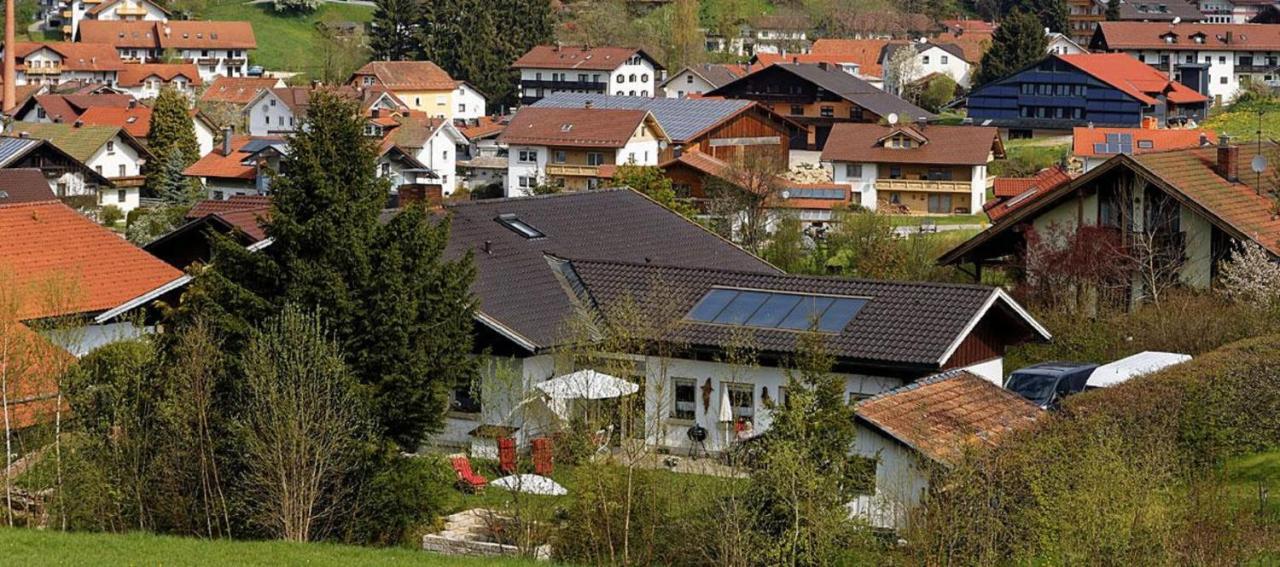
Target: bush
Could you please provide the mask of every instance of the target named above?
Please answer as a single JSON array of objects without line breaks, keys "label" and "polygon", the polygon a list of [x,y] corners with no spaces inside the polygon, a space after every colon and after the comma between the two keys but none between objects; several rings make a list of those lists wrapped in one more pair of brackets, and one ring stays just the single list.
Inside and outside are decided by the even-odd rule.
[{"label": "bush", "polygon": [[372,463],[358,474],[367,476],[351,521],[350,533],[347,538],[350,542],[383,545],[413,544],[412,537],[418,529],[431,525],[444,510],[452,489],[454,475],[448,464],[436,456],[405,457],[390,448],[385,453],[374,458]]},{"label": "bush", "polygon": [[940,111],[942,106],[954,99],[956,92],[957,83],[947,75],[938,75],[929,81],[921,93],[919,99],[920,106],[932,112],[936,112]]},{"label": "bush", "polygon": [[99,220],[104,226],[113,227],[119,222],[125,218],[123,211],[115,205],[105,205],[99,212]]}]

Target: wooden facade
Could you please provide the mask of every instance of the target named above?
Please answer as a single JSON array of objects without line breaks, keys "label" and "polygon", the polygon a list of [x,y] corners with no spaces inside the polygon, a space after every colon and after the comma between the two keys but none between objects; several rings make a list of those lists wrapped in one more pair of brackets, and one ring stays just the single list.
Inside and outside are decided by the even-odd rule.
[{"label": "wooden facade", "polygon": [[[792,137],[805,134],[802,127],[785,119],[761,106],[753,106],[681,145],[681,151],[697,151],[725,161],[733,161],[746,152],[767,157],[772,156],[785,164],[789,156],[789,145]],[[675,158],[676,144],[671,144],[663,152],[659,163]]]},{"label": "wooden facade", "polygon": [[834,124],[844,122],[858,122],[875,123],[881,120],[881,116],[815,84],[777,66],[772,66],[709,93],[727,98],[753,100],[802,127],[791,140],[789,148],[817,150],[823,146]]},{"label": "wooden facade", "polygon": [[1025,331],[1013,332],[1012,329],[1018,329],[1017,318],[1004,310],[993,308],[962,341],[955,351],[943,366],[943,370],[965,367],[1003,357],[1006,345],[1015,344],[1026,340],[1030,337]]}]

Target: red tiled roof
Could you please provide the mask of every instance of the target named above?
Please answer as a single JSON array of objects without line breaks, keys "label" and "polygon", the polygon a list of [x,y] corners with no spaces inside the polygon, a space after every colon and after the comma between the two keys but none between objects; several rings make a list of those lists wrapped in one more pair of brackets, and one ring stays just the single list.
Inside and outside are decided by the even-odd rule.
[{"label": "red tiled roof", "polygon": [[125,65],[112,45],[104,43],[96,43],[87,41],[81,42],[59,42],[39,43],[19,42],[15,51],[15,55],[19,60],[19,68],[25,68],[22,59],[43,48],[47,48],[59,54],[62,58],[61,67],[66,70],[77,71],[118,71]]},{"label": "red tiled roof", "polygon": [[0,206],[0,270],[9,270],[22,286],[37,286],[52,283],[68,286],[65,297],[55,306],[39,301],[27,302],[20,311],[22,320],[70,314],[99,312],[119,306],[178,278],[182,273],[58,201],[47,201]]},{"label": "red tiled roof", "polygon": [[965,33],[983,33],[990,34],[994,33],[996,26],[994,23],[988,22],[982,20],[966,19],[948,19],[940,21],[948,30],[955,31],[961,31]]},{"label": "red tiled roof", "polygon": [[358,82],[359,77],[373,75],[383,87],[392,90],[451,90],[459,84],[443,69],[431,61],[372,61],[367,63],[353,74],[352,85],[361,86]]},{"label": "red tiled roof", "polygon": [[647,111],[635,110],[535,107],[525,106],[517,112],[499,138],[500,142],[510,145],[544,145],[578,147],[620,148],[626,145],[637,128],[648,119],[655,129],[662,130]]},{"label": "red tiled roof", "polygon": [[470,140],[489,137],[499,134],[505,130],[506,126],[506,121],[510,117],[492,117],[486,116],[478,119],[476,125],[473,126],[469,124],[459,128],[459,131]]},{"label": "red tiled roof", "polygon": [[[1280,50],[1280,27],[1267,24],[1224,24],[1183,22],[1175,25],[1165,22],[1109,21],[1099,22],[1098,32],[1109,49],[1195,50],[1230,51],[1269,51]],[[1168,43],[1163,37],[1170,33],[1175,34],[1176,43]],[[1203,43],[1196,42],[1192,36],[1199,33],[1204,35]]]},{"label": "red tiled roof", "polygon": [[1165,94],[1170,102],[1181,104],[1203,102],[1208,101],[1207,97],[1175,81],[1171,81],[1164,74],[1148,65],[1126,54],[1118,53],[1093,53],[1089,54],[1061,55],[1056,56],[1099,80],[1111,85],[1145,104],[1155,104],[1155,95]]},{"label": "red tiled roof", "polygon": [[165,22],[148,21],[85,20],[79,25],[80,41],[109,44],[118,48],[169,49],[254,49],[258,45],[250,22],[239,21],[170,20]]},{"label": "red tiled roof", "polygon": [[260,91],[276,88],[280,83],[280,79],[270,78],[246,77],[218,77],[206,89],[199,99],[204,102],[220,102],[243,105],[249,103]]},{"label": "red tiled roof", "polygon": [[932,460],[944,464],[954,464],[968,449],[997,446],[1001,438],[1010,432],[1031,426],[1044,412],[1019,395],[966,371],[956,370],[929,377],[858,403],[856,407],[856,416]]},{"label": "red tiled roof", "polygon": [[198,203],[189,210],[185,218],[191,220],[202,218],[208,215],[214,215],[239,229],[255,240],[260,241],[266,237],[263,224],[270,216],[271,201],[269,196],[245,195],[235,195],[226,200],[205,200]]},{"label": "red tiled roof", "polygon": [[540,45],[534,47],[514,62],[512,68],[534,68],[611,71],[622,65],[630,58],[639,53],[652,62],[658,69],[662,68],[655,60],[641,49],[622,47],[596,47]]},{"label": "red tiled roof", "polygon": [[220,152],[220,147],[202,157],[183,171],[184,175],[195,177],[208,177],[228,179],[244,179],[251,180],[256,178],[256,168],[252,165],[246,165],[241,162],[250,155],[240,150],[253,139],[264,139],[260,137],[242,136],[232,136],[230,154],[225,155]]},{"label": "red tiled roof", "polygon": [[[9,426],[15,430],[53,421],[57,410],[57,376],[75,360],[74,356],[20,322],[0,323],[0,336],[4,337],[11,352],[21,352],[26,364],[12,364],[7,381],[9,406]],[[64,400],[62,411],[67,413],[69,409]]]},{"label": "red tiled roof", "polygon": [[136,104],[135,100],[131,95],[115,94],[99,94],[67,95],[47,94],[34,97],[35,103],[45,110],[46,114],[50,119],[59,118],[64,122],[72,122],[88,109],[100,107],[117,108],[126,108],[131,104]]},{"label": "red tiled roof", "polygon": [[[865,76],[878,77],[883,76],[883,69],[878,60],[883,49],[891,41],[880,39],[839,39],[823,38],[815,41],[808,55],[798,57],[810,57],[812,61],[801,60],[802,63],[823,62],[850,63],[858,64],[860,69],[859,73]],[[782,62],[788,62],[789,58],[784,57]],[[780,61],[770,61],[775,63]]]},{"label": "red tiled roof", "polygon": [[[1217,136],[1206,130],[1182,129],[1105,128],[1101,127],[1075,127],[1073,131],[1073,155],[1084,157],[1098,157],[1112,154],[1100,154],[1095,151],[1095,144],[1105,143],[1106,134],[1131,134],[1134,143],[1132,155],[1167,150],[1201,146],[1201,136],[1207,137],[1209,144],[1216,144]],[[1149,142],[1151,147],[1144,147],[1143,142]]]},{"label": "red tiled roof", "polygon": [[993,38],[990,33],[966,32],[961,34],[949,33],[938,34],[932,41],[955,44],[964,52],[966,61],[975,62],[980,62],[982,57],[992,44]]},{"label": "red tiled roof", "polygon": [[[122,0],[106,0],[86,11],[89,16],[96,16],[104,11],[109,7]],[[148,0],[138,0],[137,4],[148,4],[167,15],[171,13],[165,7],[155,2]]]},{"label": "red tiled roof", "polygon": [[100,125],[121,127],[132,136],[141,139],[148,137],[152,112],[152,108],[142,105],[137,105],[132,108],[104,107],[93,107],[85,111],[78,119],[82,121],[87,125]]},{"label": "red tiled roof", "polygon": [[[868,123],[838,123],[833,128],[821,155],[821,161],[835,161],[877,163],[901,163],[967,165],[979,165],[988,163],[993,152],[1003,152],[997,129],[992,127],[964,126],[927,126],[922,130],[915,126],[884,126]],[[898,130],[911,137],[922,137],[927,141],[919,146],[897,149],[884,147],[877,142]]]},{"label": "red tiled roof", "polygon": [[167,83],[180,76],[186,78],[192,86],[199,86],[203,84],[197,67],[193,64],[170,64],[149,63],[145,64],[128,64],[119,72],[117,81],[120,86],[126,87],[141,86],[146,79],[154,76]]},{"label": "red tiled roof", "polygon": [[1072,180],[1071,176],[1059,167],[1055,166],[1042,170],[1030,178],[996,178],[994,185],[994,200],[984,205],[984,209],[992,223],[1016,209],[1035,201],[1038,196],[1046,194],[1059,186]]}]

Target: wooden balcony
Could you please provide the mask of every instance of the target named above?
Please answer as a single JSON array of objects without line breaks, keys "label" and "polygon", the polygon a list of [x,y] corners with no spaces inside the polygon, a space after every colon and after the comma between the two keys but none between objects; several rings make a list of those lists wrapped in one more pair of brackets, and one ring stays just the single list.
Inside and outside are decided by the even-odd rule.
[{"label": "wooden balcony", "polygon": [[970,193],[972,184],[968,181],[945,181],[898,179],[886,179],[882,178],[875,181],[876,191],[898,191],[944,193]]},{"label": "wooden balcony", "polygon": [[147,10],[142,5],[136,5],[134,6],[123,6],[117,9],[117,14],[121,16],[147,16]]},{"label": "wooden balcony", "polygon": [[578,165],[554,164],[548,164],[545,169],[547,175],[558,176],[597,177],[601,174],[599,166]]},{"label": "wooden balcony", "polygon": [[25,70],[27,75],[59,75],[63,72],[61,66],[53,66],[51,67],[30,67]]}]

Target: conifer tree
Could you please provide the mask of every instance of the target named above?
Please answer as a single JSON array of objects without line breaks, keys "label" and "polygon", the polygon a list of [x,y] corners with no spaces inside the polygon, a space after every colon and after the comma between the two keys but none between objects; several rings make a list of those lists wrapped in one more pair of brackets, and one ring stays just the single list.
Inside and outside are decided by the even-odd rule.
[{"label": "conifer tree", "polygon": [[[1023,11],[1034,15],[1040,24],[1042,36],[1045,27],[1050,31],[1064,32],[1068,29],[1067,10],[1064,0],[1002,0],[1001,8],[1006,17],[1017,11]],[[1002,19],[1001,26],[1005,25]]]},{"label": "conifer tree", "polygon": [[976,81],[977,84],[985,84],[1004,77],[1043,58],[1046,48],[1047,40],[1040,23],[1034,15],[1021,11],[1015,11],[1002,20],[993,37],[992,46],[983,56]]},{"label": "conifer tree", "polygon": [[533,46],[551,42],[554,31],[549,0],[435,0],[423,4],[417,38],[422,47],[422,55],[448,71],[454,78],[470,82],[489,97],[489,104],[514,103],[515,78],[509,66]]},{"label": "conifer tree", "polygon": [[420,53],[420,47],[417,42],[417,30],[422,11],[422,0],[376,0],[376,5],[371,26],[369,45],[375,59],[393,61],[412,60]]},{"label": "conifer tree", "polygon": [[1120,18],[1120,9],[1119,11],[1120,0],[1109,0],[1104,13],[1106,21],[1118,21]]},{"label": "conifer tree", "polygon": [[[146,166],[147,185],[153,192],[165,188],[164,177],[174,170],[181,171],[199,159],[199,146],[195,136],[194,123],[189,111],[189,100],[185,95],[169,87],[164,87],[154,102],[147,140],[149,149],[153,156]],[[172,160],[177,160],[178,165],[169,165]]]}]

